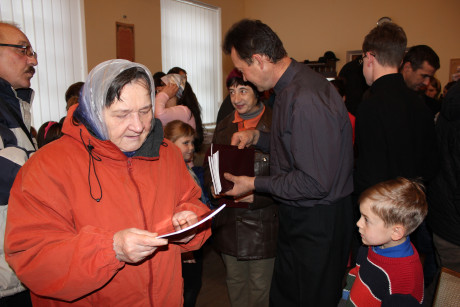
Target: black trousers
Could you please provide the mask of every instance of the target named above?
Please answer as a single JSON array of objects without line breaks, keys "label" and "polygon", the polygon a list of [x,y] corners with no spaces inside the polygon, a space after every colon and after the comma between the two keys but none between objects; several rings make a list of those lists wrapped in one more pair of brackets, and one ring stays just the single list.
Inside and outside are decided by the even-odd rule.
[{"label": "black trousers", "polygon": [[277,253],[270,293],[270,306],[319,306],[323,307],[332,306],[336,307],[341,297],[344,276],[349,255],[353,223],[351,197],[346,197],[331,205],[319,205],[309,208],[303,208],[281,205],[279,209],[279,229]]},{"label": "black trousers", "polygon": [[196,263],[182,263],[182,275],[184,282],[184,307],[194,307],[199,293],[202,286],[202,280],[203,258],[203,252],[201,247],[199,250],[193,252]]},{"label": "black trousers", "polygon": [[9,296],[0,298],[0,306],[3,307],[32,307],[32,304],[29,290],[28,290],[20,292],[14,295]]}]

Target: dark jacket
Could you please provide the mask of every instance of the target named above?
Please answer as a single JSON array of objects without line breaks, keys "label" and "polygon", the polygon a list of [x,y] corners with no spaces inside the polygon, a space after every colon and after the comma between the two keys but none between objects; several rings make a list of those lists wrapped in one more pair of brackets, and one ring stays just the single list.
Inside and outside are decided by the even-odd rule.
[{"label": "dark jacket", "polygon": [[428,223],[434,233],[446,240],[456,245],[460,246],[460,82],[457,82],[448,92],[443,102],[442,109],[437,121],[436,128],[439,149],[441,157],[440,171],[430,184],[427,195],[429,207],[428,216]]},{"label": "dark jacket", "polygon": [[0,77],[0,297],[10,296],[26,290],[15,274],[5,261],[3,240],[7,215],[9,197],[11,188],[18,172],[22,166],[36,149],[29,131],[31,128],[24,124],[24,117],[30,121],[30,105],[33,95],[33,89],[22,89],[14,90],[10,84],[5,80]]},{"label": "dark jacket", "polygon": [[419,94],[419,95],[426,105],[430,110],[432,113],[434,119],[436,115],[441,109],[441,101],[438,100],[430,97],[426,95],[423,93]]},{"label": "dark jacket", "polygon": [[373,83],[369,91],[369,96],[361,103],[356,120],[356,139],[355,143],[357,150],[356,170],[354,175],[355,183],[355,193],[359,194],[364,190],[380,182],[400,176],[410,178],[421,177],[425,183],[432,179],[437,169],[437,155],[433,116],[428,108],[416,93],[407,87],[401,74],[396,73],[382,76]]},{"label": "dark jacket", "polygon": [[272,133],[261,133],[256,146],[264,151],[270,151],[270,176],[256,176],[254,183],[256,191],[270,193],[279,204],[305,208],[320,205],[331,205],[350,195],[353,189],[352,169],[353,165],[353,152],[352,129],[348,113],[342,99],[333,85],[322,76],[312,70],[306,65],[293,61],[278,81],[274,88],[276,94],[273,111]]},{"label": "dark jacket", "polygon": [[222,103],[219,109],[216,121],[216,126],[222,120],[230,114],[234,112],[235,109],[234,108],[231,102],[230,95],[229,96],[228,94]]},{"label": "dark jacket", "polygon": [[339,77],[345,79],[345,89],[346,101],[345,103],[349,112],[356,116],[357,110],[362,100],[364,94],[369,87],[366,83],[363,73],[363,66],[358,62],[362,59],[359,57],[347,63],[343,66],[339,73]]},{"label": "dark jacket", "polygon": [[[34,92],[30,89],[22,89],[14,90],[8,82],[0,77],[0,169],[2,170],[0,178],[0,206],[8,204],[9,193],[14,180],[18,171],[28,158],[31,153],[35,151],[35,145],[31,142],[30,127],[24,126],[24,118],[21,109],[30,116],[30,103]],[[21,123],[25,128],[30,131],[24,131],[21,127]]]},{"label": "dark jacket", "polygon": [[[247,208],[226,208],[213,219],[213,241],[216,248],[221,252],[238,258],[238,260],[253,260],[271,258],[275,256],[276,245],[278,229],[278,208],[269,194],[254,193],[254,203],[247,204]],[[233,123],[235,113],[233,112],[224,118],[216,127],[213,138],[213,143],[220,144],[229,145],[233,134],[238,131],[237,124]],[[269,155],[256,151],[254,171],[255,175],[269,175]],[[270,130],[272,113],[270,108],[266,107],[256,129],[267,132]],[[210,177],[208,164],[205,162],[205,186],[209,192],[212,185]],[[218,200],[214,199],[212,201],[216,202]]]}]

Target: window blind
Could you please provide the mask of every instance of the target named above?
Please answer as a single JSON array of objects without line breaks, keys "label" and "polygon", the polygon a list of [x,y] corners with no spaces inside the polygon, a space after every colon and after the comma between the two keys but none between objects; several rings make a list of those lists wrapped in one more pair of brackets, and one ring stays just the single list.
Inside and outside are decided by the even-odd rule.
[{"label": "window blind", "polygon": [[222,100],[222,72],[221,29],[221,13],[220,8],[195,1],[171,0],[161,0],[161,33],[162,55],[162,68],[165,73],[173,67],[181,67],[187,71],[187,78],[195,93],[202,109],[202,118],[203,124],[209,124],[215,122],[218,110],[218,106]]}]

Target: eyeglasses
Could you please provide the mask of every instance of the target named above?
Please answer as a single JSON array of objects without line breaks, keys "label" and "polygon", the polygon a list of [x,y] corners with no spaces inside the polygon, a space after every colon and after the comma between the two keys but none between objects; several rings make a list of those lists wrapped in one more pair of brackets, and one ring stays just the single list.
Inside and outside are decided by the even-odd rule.
[{"label": "eyeglasses", "polygon": [[362,57],[363,58],[359,59],[359,64],[362,65],[364,61],[364,57],[365,58],[369,55],[367,55],[368,53],[374,57],[377,55],[375,54],[370,52],[366,52]]},{"label": "eyeglasses", "polygon": [[25,55],[29,57],[33,57],[33,58],[37,59],[37,54],[32,48],[30,45],[24,46],[25,45],[8,44],[4,44],[0,43],[0,46],[3,46],[16,48],[20,49],[21,54]]}]

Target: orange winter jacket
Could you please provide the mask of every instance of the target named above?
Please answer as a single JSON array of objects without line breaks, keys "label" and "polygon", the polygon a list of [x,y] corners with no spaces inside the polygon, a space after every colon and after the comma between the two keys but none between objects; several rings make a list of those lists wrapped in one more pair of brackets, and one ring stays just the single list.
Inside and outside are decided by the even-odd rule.
[{"label": "orange winter jacket", "polygon": [[162,234],[172,229],[171,219],[174,213],[188,209],[200,215],[208,211],[207,207],[199,201],[201,191],[188,172],[179,149],[164,139],[161,124],[156,119],[155,127],[135,156],[130,159],[109,141],[101,141],[92,136],[83,125],[73,122],[71,113],[66,119],[63,130],[64,136],[42,148],[23,166],[17,176],[11,192],[5,238],[6,259],[23,283],[30,289],[34,306],[182,306],[183,283],[181,275],[181,252],[198,249],[210,235],[209,224],[205,224],[188,244],[175,244],[171,242],[165,247],[157,249],[153,255],[142,262],[134,265],[118,261],[113,248],[113,237],[116,232],[129,228],[137,228]]}]

